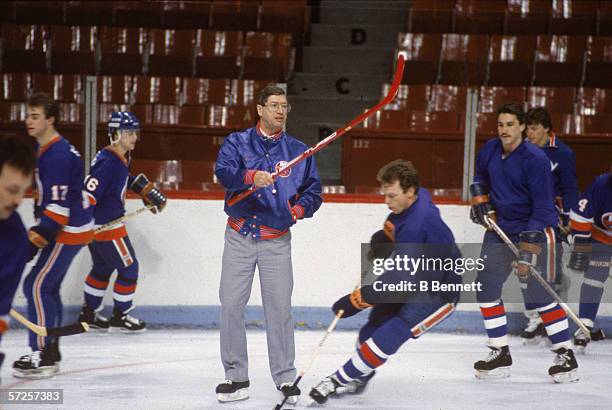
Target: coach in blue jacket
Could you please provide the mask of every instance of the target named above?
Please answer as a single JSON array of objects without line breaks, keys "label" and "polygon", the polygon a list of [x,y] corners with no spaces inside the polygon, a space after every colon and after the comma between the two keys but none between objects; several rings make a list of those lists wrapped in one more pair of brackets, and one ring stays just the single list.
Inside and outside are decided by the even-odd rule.
[{"label": "coach in blue jacket", "polygon": [[[221,357],[227,380],[217,386],[217,397],[220,402],[248,399],[249,376],[245,321],[245,308],[250,295],[255,268],[258,266],[265,319],[270,370],[276,387],[292,402],[298,401],[299,388],[290,386],[296,376],[294,364],[294,326],[291,313],[291,298],[293,283],[290,227],[300,219],[312,217],[322,203],[320,181],[313,156],[280,174],[274,181],[271,174],[307,149],[306,145],[283,131],[290,108],[284,90],[269,84],[258,94],[257,111],[260,118],[256,126],[240,132],[231,133],[224,141],[217,159],[215,173],[225,190],[225,211],[228,215],[223,256],[220,289],[221,312],[220,325]],[[261,189],[231,206],[227,202],[234,196],[249,188],[253,184]]]}]

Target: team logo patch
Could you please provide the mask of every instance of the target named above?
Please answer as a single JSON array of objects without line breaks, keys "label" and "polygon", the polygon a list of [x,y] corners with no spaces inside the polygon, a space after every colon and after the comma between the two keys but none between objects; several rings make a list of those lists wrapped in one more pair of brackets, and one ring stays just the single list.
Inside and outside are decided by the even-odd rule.
[{"label": "team logo patch", "polygon": [[601,218],[601,221],[604,228],[610,231],[612,231],[612,212],[608,212],[604,214],[603,214]]},{"label": "team logo patch", "polygon": [[[279,161],[275,166],[275,171],[277,172],[283,167],[287,165],[287,162],[285,161]],[[279,174],[280,177],[285,177],[283,178],[289,177],[289,176],[291,173],[291,169],[289,168],[280,173]]]}]

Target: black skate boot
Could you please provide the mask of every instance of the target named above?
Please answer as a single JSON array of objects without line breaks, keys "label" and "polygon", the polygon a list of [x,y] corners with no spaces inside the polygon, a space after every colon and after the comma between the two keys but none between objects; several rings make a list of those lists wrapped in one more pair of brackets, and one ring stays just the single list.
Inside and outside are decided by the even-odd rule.
[{"label": "black skate boot", "polygon": [[555,383],[575,382],[579,380],[578,372],[577,371],[578,365],[573,352],[571,349],[561,348],[555,350],[556,356],[554,361],[554,365],[549,368],[549,374],[553,379]]},{"label": "black skate boot", "polygon": [[146,331],[146,323],[143,321],[138,319],[131,316],[125,312],[121,312],[115,309],[110,321],[110,330],[113,331],[119,330],[120,332],[130,334],[141,333]]},{"label": "black skate boot", "polygon": [[84,322],[88,324],[91,329],[95,329],[106,333],[109,329],[109,320],[84,304],[82,308],[81,312],[79,316],[79,322]]},{"label": "black skate boot", "polygon": [[248,390],[250,383],[248,380],[243,382],[234,382],[230,380],[226,380],[217,386],[215,392],[216,392],[218,401],[223,403],[226,402],[230,402],[234,401],[245,400],[249,398],[249,394]]},{"label": "black skate boot", "polygon": [[491,351],[485,360],[477,361],[474,365],[475,371],[475,376],[480,379],[488,379],[505,378],[510,377],[510,367],[512,364],[512,359],[507,345],[500,348],[489,346]]},{"label": "black skate boot", "polygon": [[576,348],[577,353],[581,354],[585,353],[586,348],[590,341],[598,341],[605,340],[605,336],[604,332],[600,329],[594,330],[590,327],[586,326],[590,333],[590,339],[585,336],[581,329],[577,329],[574,334],[574,338],[573,343]]},{"label": "black skate boot", "polygon": [[301,393],[300,389],[291,382],[288,382],[276,387],[283,394],[283,398],[287,397],[286,404],[296,404],[298,400]]},{"label": "black skate boot", "polygon": [[542,319],[538,315],[535,317],[530,317],[528,323],[526,327],[521,334],[521,337],[523,345],[531,345],[539,343],[542,337],[546,335]]},{"label": "black skate boot", "polygon": [[336,393],[336,391],[341,385],[337,379],[332,375],[322,380],[321,382],[311,389],[309,395],[313,400],[319,404],[324,404],[330,396]]},{"label": "black skate boot", "polygon": [[336,394],[348,394],[357,395],[362,394],[365,390],[369,382],[374,376],[376,372],[374,371],[369,374],[361,378],[352,380],[345,385],[341,386],[336,389]]},{"label": "black skate boot", "polygon": [[19,378],[38,379],[49,378],[56,374],[59,370],[59,363],[61,360],[61,356],[57,342],[49,344],[40,351],[35,351],[22,357],[13,363],[13,376]]}]

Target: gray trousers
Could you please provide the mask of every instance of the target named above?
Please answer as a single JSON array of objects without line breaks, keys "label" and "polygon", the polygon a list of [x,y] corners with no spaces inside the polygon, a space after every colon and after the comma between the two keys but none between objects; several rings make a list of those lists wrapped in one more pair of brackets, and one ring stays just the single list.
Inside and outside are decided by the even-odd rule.
[{"label": "gray trousers", "polygon": [[274,383],[278,386],[286,382],[293,382],[296,376],[296,370],[294,364],[295,353],[294,334],[294,325],[291,312],[291,298],[293,286],[293,278],[291,258],[291,232],[281,237],[268,240],[254,240],[249,236],[243,236],[228,226],[226,227],[219,296],[221,304],[220,331],[220,343],[221,357],[225,372],[226,379],[234,381],[248,381],[248,359],[245,320],[245,308],[250,296],[255,269],[258,266],[265,320],[269,365]]}]

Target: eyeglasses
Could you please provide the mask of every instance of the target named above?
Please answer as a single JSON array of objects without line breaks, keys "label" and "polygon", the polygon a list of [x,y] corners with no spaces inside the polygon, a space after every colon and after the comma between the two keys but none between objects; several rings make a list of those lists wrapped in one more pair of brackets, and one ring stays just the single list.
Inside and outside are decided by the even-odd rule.
[{"label": "eyeglasses", "polygon": [[288,104],[270,103],[263,106],[267,107],[270,111],[276,112],[280,110],[279,109],[283,112],[289,113],[291,110],[291,106],[292,105]]}]

